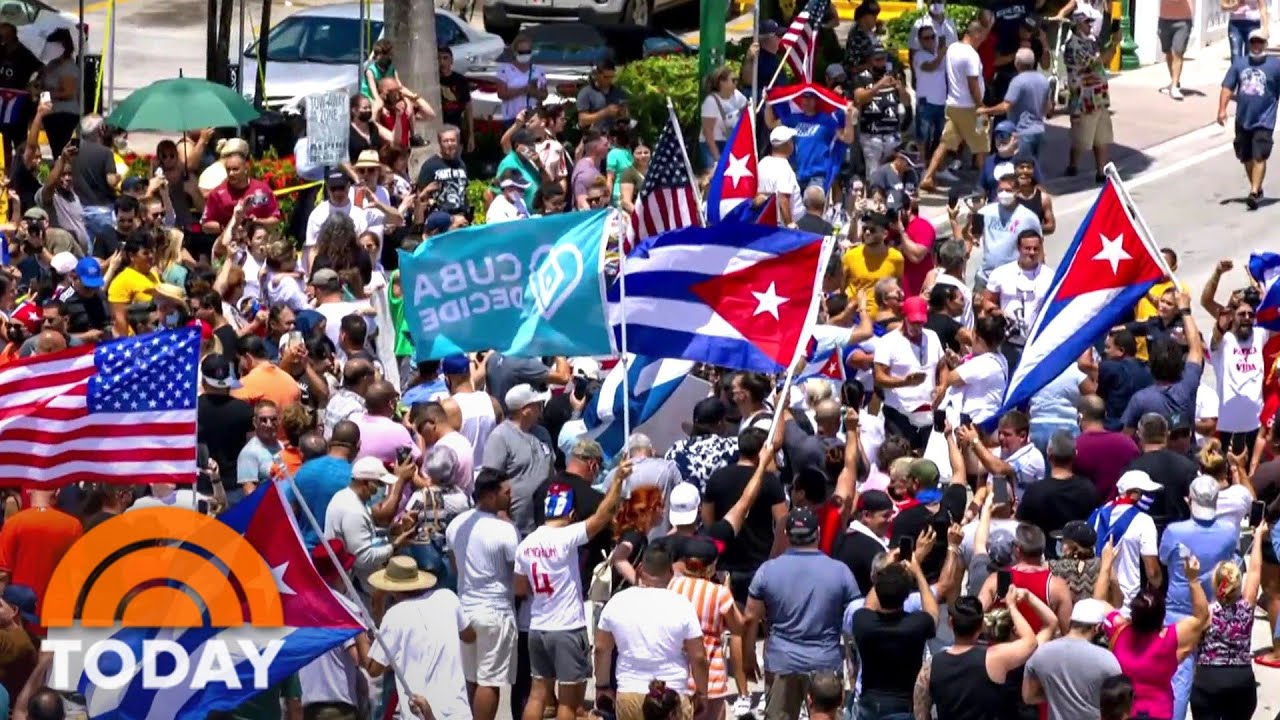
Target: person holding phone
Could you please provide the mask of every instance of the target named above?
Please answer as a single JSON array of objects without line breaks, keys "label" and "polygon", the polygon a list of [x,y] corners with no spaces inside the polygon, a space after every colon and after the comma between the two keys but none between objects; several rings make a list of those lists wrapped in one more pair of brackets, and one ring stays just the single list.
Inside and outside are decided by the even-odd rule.
[{"label": "person holding phone", "polygon": [[962,446],[972,450],[982,467],[990,474],[990,478],[1013,477],[1014,481],[1016,502],[1031,484],[1041,481],[1045,477],[1046,465],[1043,454],[1030,440],[1030,424],[1027,414],[1015,410],[1007,413],[1000,418],[996,434],[996,446],[994,450],[987,445],[974,425],[956,429],[956,440]]},{"label": "person holding phone", "polygon": [[922,450],[931,430],[932,412],[938,401],[936,389],[943,355],[942,344],[936,333],[924,327],[928,319],[927,302],[919,296],[906,299],[903,303],[903,323],[899,328],[880,337],[874,352],[874,385],[885,392],[883,410],[887,432],[907,438],[916,450]]},{"label": "person holding phone", "polygon": [[[990,566],[998,570],[987,578],[977,596],[988,610],[1006,600],[1011,588],[1025,594],[1019,604],[1021,610],[1033,632],[1040,632],[1048,625],[1065,633],[1069,626],[1072,603],[1071,591],[1064,579],[1053,575],[1045,560],[1046,534],[1037,527],[1028,523],[1020,523],[1011,536],[1007,533],[1000,533],[994,536],[988,547]],[[1049,609],[1046,613],[1037,612],[1037,603],[1029,601],[1032,596]]]}]

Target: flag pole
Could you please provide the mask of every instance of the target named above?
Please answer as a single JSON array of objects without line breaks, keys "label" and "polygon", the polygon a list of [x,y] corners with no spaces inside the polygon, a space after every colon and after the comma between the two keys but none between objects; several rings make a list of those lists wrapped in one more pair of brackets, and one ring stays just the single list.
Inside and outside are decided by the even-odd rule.
[{"label": "flag pole", "polygon": [[780,76],[782,71],[785,67],[787,61],[794,50],[794,46],[788,46],[787,50],[769,82],[759,94],[760,96],[758,100],[759,104],[754,106],[754,112],[758,114],[767,101],[767,91],[772,88]]},{"label": "flag pole", "polygon": [[671,100],[668,95],[666,98],[670,121],[676,131],[675,136],[680,147],[685,166],[697,205],[697,209],[701,226],[707,226],[705,207],[697,178],[693,171],[687,150],[685,146],[680,124]]},{"label": "flag pole", "polygon": [[[324,539],[324,533],[315,517],[305,502],[292,477],[286,475],[286,481],[297,499],[296,506],[301,509],[310,526],[316,533],[330,561],[337,570],[348,596],[359,610],[362,620],[366,623],[373,638],[378,644],[387,658],[387,663],[400,685],[406,688],[410,687],[392,652],[385,642],[372,617],[365,607],[349,576],[342,569],[342,565],[333,550]],[[401,703],[408,708],[409,698],[400,698]]]},{"label": "flag pole", "polygon": [[1114,163],[1109,163],[1103,169],[1104,175],[1110,179],[1114,184],[1120,197],[1122,206],[1140,230],[1143,242],[1158,262],[1160,267],[1174,284],[1180,294],[1183,285],[1174,272],[1167,264],[1159,247],[1155,245],[1154,236],[1148,225],[1128,191]]},{"label": "flag pole", "polygon": [[629,376],[629,362],[630,358],[628,350],[627,308],[626,278],[625,267],[627,251],[620,243],[619,268],[618,282],[619,288],[619,307],[621,325],[620,338],[621,363],[622,367],[621,389],[623,397],[622,415],[624,434],[624,458],[629,452],[629,442],[631,431],[631,417],[630,408],[631,402]]},{"label": "flag pole", "polygon": [[[816,322],[821,300],[821,285],[828,258],[835,244],[834,235],[823,236],[819,259],[815,272],[812,296],[800,337],[787,370],[782,387],[783,393],[779,402],[789,402],[790,387],[794,380],[795,372]],[[780,414],[778,408],[774,408],[774,412],[767,435],[772,436]]]},{"label": "flag pole", "polygon": [[764,0],[754,0],[753,7],[753,44],[756,49],[756,56],[752,70],[753,77],[751,78],[752,82],[751,108],[753,108],[753,116],[757,111],[758,103],[762,90],[758,85],[759,54],[761,50],[760,45],[760,25],[761,5]]}]

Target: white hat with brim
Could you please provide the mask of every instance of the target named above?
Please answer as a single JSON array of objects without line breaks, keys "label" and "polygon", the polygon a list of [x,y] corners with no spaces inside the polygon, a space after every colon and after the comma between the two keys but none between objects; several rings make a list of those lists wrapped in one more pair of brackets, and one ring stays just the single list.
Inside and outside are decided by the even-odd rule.
[{"label": "white hat with brim", "polygon": [[505,395],[504,400],[508,410],[513,411],[521,409],[529,405],[548,402],[550,396],[550,392],[537,392],[530,384],[524,383],[513,386]]},{"label": "white hat with brim", "polygon": [[374,457],[365,457],[357,460],[352,467],[352,479],[378,481],[388,485],[394,485],[397,476],[388,472],[382,462]]},{"label": "white hat with brim", "polygon": [[1163,489],[1163,486],[1153,481],[1147,473],[1139,470],[1131,470],[1126,472],[1119,478],[1116,488],[1119,494],[1124,494],[1136,490],[1144,492],[1157,492]]},{"label": "white hat with brim", "polygon": [[1086,598],[1079,601],[1073,606],[1070,618],[1071,623],[1086,625],[1096,625],[1102,623],[1110,611],[1110,606],[1103,601],[1091,598]]},{"label": "white hat with brim", "polygon": [[435,586],[438,581],[434,574],[421,570],[410,556],[403,555],[391,557],[386,567],[375,572],[369,576],[368,581],[369,585],[376,589],[388,592],[409,592],[429,589]]}]

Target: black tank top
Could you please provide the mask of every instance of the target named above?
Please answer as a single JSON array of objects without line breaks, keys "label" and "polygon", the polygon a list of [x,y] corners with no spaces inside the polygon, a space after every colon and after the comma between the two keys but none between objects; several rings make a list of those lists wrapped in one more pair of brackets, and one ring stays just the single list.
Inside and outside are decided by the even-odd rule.
[{"label": "black tank top", "polygon": [[1000,686],[990,680],[985,663],[987,647],[976,646],[962,653],[953,654],[944,650],[933,655],[929,686],[931,698],[937,709],[937,720],[998,720],[1002,703]]},{"label": "black tank top", "polygon": [[1030,197],[1026,197],[1018,196],[1018,202],[1035,214],[1042,224],[1044,221],[1044,212],[1042,196],[1042,190],[1037,188]]}]

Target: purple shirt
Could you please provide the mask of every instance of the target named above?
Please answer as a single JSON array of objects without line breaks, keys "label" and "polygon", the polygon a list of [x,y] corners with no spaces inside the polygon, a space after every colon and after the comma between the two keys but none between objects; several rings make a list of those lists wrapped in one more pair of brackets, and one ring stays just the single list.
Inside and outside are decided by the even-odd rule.
[{"label": "purple shirt", "polygon": [[1128,435],[1121,432],[1100,430],[1087,430],[1076,438],[1076,456],[1074,464],[1074,472],[1092,481],[1102,502],[1106,503],[1114,499],[1116,484],[1125,467],[1142,453],[1133,439]]},{"label": "purple shirt", "polygon": [[394,467],[397,448],[408,447],[412,449],[412,456],[415,460],[420,456],[420,452],[409,431],[404,425],[390,418],[365,413],[352,418],[360,430],[360,450],[356,459],[367,457],[374,457],[389,467]]},{"label": "purple shirt", "polygon": [[439,438],[436,445],[452,449],[459,460],[453,478],[455,486],[470,496],[474,488],[474,450],[470,442],[461,433],[454,431]]}]

